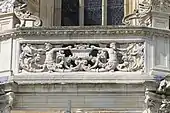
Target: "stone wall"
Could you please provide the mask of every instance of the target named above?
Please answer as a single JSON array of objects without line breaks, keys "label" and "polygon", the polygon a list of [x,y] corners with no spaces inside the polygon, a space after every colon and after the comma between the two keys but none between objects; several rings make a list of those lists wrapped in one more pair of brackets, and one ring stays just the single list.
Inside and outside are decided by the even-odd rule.
[{"label": "stone wall", "polygon": [[18,90],[16,93],[16,102],[14,105],[14,110],[46,110],[54,110],[61,111],[65,110],[68,106],[68,100],[71,100],[71,106],[73,111],[75,111],[78,109],[82,109],[86,111],[103,111],[107,110],[109,111],[130,112],[134,111],[139,112],[143,111],[144,107],[144,90],[145,90],[142,84],[103,84],[97,83],[99,84],[47,84],[41,85],[43,84],[27,85],[19,85]]}]

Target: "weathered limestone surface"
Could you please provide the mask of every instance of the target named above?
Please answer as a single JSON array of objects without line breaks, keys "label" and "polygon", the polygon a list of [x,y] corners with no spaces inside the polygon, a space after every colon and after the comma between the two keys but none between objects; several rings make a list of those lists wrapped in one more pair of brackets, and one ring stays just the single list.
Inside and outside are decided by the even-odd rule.
[{"label": "weathered limestone surface", "polygon": [[140,84],[102,84],[98,83],[94,84],[93,83],[87,84],[49,84],[43,85],[39,84],[31,85],[20,85],[19,88],[18,92],[16,94],[16,103],[14,106],[15,109],[26,110],[35,110],[37,109],[42,110],[46,110],[51,109],[60,111],[61,110],[65,110],[67,106],[68,100],[72,100],[71,101],[72,110],[75,111],[76,109],[80,109],[92,111],[106,110],[123,112],[127,111],[128,112],[134,112],[132,111],[141,112],[142,109],[143,111],[144,104],[143,106],[144,94],[144,87]]},{"label": "weathered limestone surface", "polygon": [[[115,27],[111,26],[105,27],[100,26],[80,27],[52,27],[48,28],[44,27],[36,27],[42,24],[40,20],[37,16],[32,15],[27,9],[27,5],[26,1],[18,1],[13,0],[7,2],[5,1],[1,2],[2,9],[1,13],[4,14],[2,18],[6,19],[7,13],[11,13],[8,19],[9,23],[5,24],[9,28],[0,35],[1,45],[0,58],[1,70],[0,77],[5,76],[10,77],[4,82],[15,81],[18,87],[14,90],[10,89],[11,87],[7,85],[10,90],[6,90],[8,99],[7,104],[2,104],[13,106],[13,110],[41,110],[64,111],[67,106],[69,100],[71,100],[72,108],[72,112],[79,111],[76,109],[81,109],[87,112],[98,112],[107,110],[113,112],[123,112],[164,113],[168,113],[170,104],[169,99],[170,97],[169,90],[170,56],[170,37],[170,33],[168,29],[169,25],[169,3],[167,0],[159,1],[154,0],[150,1],[145,0],[141,1],[138,10],[124,18],[125,25],[139,25],[139,27],[129,26],[123,26]],[[12,24],[12,18],[18,18],[18,22]],[[12,104],[14,98],[13,93],[14,91],[16,96],[15,99],[14,104]],[[13,6],[14,2],[19,2],[17,6]],[[47,21],[45,24],[52,23]],[[14,26],[19,28],[12,29]],[[4,109],[5,113],[9,111]],[[165,12],[161,14],[162,10]],[[16,17],[12,16],[14,13]]]}]

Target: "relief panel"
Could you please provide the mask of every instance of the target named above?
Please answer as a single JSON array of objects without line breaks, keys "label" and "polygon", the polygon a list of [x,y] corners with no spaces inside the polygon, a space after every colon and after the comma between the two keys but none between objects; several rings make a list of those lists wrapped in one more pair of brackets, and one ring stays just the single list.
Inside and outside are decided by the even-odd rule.
[{"label": "relief panel", "polygon": [[117,71],[128,72],[135,72],[140,71],[140,72],[144,71],[144,44],[143,42],[129,43],[122,43],[112,42],[105,44],[88,43],[66,44],[54,44],[47,42],[44,44],[38,44],[22,43],[20,44],[21,52],[20,50],[19,65],[19,73],[28,72],[34,73],[43,72],[51,72],[49,73],[56,72],[109,72],[113,72]]}]

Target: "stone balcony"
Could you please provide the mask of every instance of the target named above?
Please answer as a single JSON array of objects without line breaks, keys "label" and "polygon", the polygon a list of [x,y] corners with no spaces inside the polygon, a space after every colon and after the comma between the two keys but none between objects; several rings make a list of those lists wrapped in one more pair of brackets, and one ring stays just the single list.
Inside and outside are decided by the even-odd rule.
[{"label": "stone balcony", "polygon": [[9,40],[12,38],[13,42],[12,53],[12,67],[15,80],[19,82],[36,82],[40,82],[48,80],[48,82],[61,82],[61,78],[66,82],[71,82],[71,80],[79,82],[93,82],[93,79],[99,82],[103,82],[110,81],[111,77],[114,83],[118,80],[122,80],[122,82],[128,81],[129,77],[129,82],[133,82],[131,79],[133,78],[138,81],[150,79],[155,75],[165,75],[169,72],[170,68],[169,63],[169,31],[151,28],[141,27],[126,27],[122,26],[116,27],[104,27],[95,26],[91,27],[64,27],[42,28],[19,28],[1,35],[1,39]]},{"label": "stone balcony", "polygon": [[[68,96],[69,94],[72,98],[74,111],[75,110],[82,107],[86,110],[102,109],[122,111],[123,112],[127,110],[130,112],[140,112],[144,110],[144,103],[138,98],[144,99],[144,93],[146,88],[153,91],[156,91],[158,86],[155,81],[155,76],[162,76],[164,77],[168,75],[170,70],[169,61],[169,47],[170,41],[169,37],[170,33],[169,30],[158,29],[154,28],[142,27],[109,26],[105,27],[97,26],[92,26],[88,27],[55,27],[47,28],[43,27],[35,28],[18,28],[5,32],[1,33],[1,46],[2,48],[6,47],[6,50],[2,49],[1,52],[1,65],[0,69],[12,71],[13,72],[8,76],[19,85],[16,91],[16,104],[14,105],[14,109],[26,110],[25,109],[31,110],[36,109],[44,110],[51,109],[63,110],[66,105],[63,103],[58,102],[58,98],[62,95],[63,97],[62,102],[67,102]],[[107,98],[109,94],[117,103],[116,105],[108,100],[103,101],[106,103],[108,102],[108,106],[102,106],[97,102],[103,98]],[[5,71],[0,74],[3,76],[9,72]],[[94,96],[97,92],[101,94],[99,97]],[[51,100],[49,99],[55,98],[51,95],[55,95],[57,99]],[[88,101],[89,98],[93,98],[95,101]],[[83,97],[81,98],[76,94],[78,93]],[[133,99],[129,101],[129,99],[132,95]],[[128,105],[126,104],[131,102],[132,104]],[[47,104],[44,99],[48,100]],[[56,94],[57,91],[60,95]],[[38,93],[41,97],[37,96]],[[114,98],[118,95],[117,99]],[[82,98],[86,98],[83,101]],[[37,103],[36,105],[32,103]]]}]

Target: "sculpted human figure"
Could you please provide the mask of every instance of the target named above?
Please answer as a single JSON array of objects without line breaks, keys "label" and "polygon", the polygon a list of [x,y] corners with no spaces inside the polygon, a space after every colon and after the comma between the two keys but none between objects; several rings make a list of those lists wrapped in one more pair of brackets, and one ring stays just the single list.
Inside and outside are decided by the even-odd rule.
[{"label": "sculpted human figure", "polygon": [[133,57],[134,59],[134,63],[132,67],[133,71],[140,70],[144,71],[143,70],[144,66],[144,45],[141,43],[137,43],[135,47],[130,54],[130,55],[135,57]]},{"label": "sculpted human figure", "polygon": [[[53,48],[51,44],[49,43],[45,43],[45,49],[46,53],[45,51],[46,57],[44,63],[47,68],[48,68],[49,72],[57,71],[56,70],[56,68],[62,68],[62,66],[64,63],[64,61],[59,62],[61,63],[56,63],[54,59],[53,60],[54,52],[57,52],[57,55],[60,55],[56,57],[60,57],[61,60],[61,56],[64,57],[63,54],[64,56],[64,51],[63,50],[69,49],[67,48]],[[64,60],[63,58],[62,60]]]},{"label": "sculpted human figure", "polygon": [[31,44],[23,44],[21,48],[22,52],[20,55],[19,61],[20,59],[20,64],[21,68],[25,69],[23,70],[31,71],[32,68],[31,67],[32,60],[33,54],[31,47]]},{"label": "sculpted human figure", "polygon": [[105,51],[107,51],[109,56],[107,63],[104,64],[101,69],[97,70],[100,72],[110,71],[114,71],[118,63],[117,56],[117,51],[116,44],[117,43],[113,42],[111,43],[109,48],[103,48],[92,46],[90,46],[94,49]]}]

